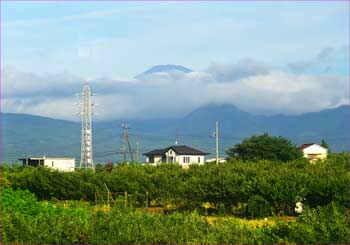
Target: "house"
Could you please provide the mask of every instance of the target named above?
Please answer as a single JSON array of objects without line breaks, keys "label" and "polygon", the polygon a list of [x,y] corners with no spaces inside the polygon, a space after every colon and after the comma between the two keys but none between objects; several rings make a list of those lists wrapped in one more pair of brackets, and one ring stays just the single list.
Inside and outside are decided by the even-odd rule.
[{"label": "house", "polygon": [[75,158],[57,158],[37,157],[29,157],[25,158],[22,158],[18,160],[22,161],[23,165],[30,166],[46,166],[53,169],[60,170],[58,171],[70,172],[74,171],[75,167]]},{"label": "house", "polygon": [[193,148],[183,145],[176,145],[172,146],[162,149],[156,149],[149,152],[142,154],[146,156],[146,163],[152,164],[167,163],[179,163],[182,167],[186,167],[190,164],[196,163],[197,164],[204,164],[205,160],[205,155],[209,154]]},{"label": "house", "polygon": [[316,161],[317,159],[324,160],[327,158],[328,153],[328,149],[323,147],[320,145],[313,143],[307,143],[309,144],[304,144],[299,147],[299,149],[301,149],[303,151],[304,157],[312,161]]}]

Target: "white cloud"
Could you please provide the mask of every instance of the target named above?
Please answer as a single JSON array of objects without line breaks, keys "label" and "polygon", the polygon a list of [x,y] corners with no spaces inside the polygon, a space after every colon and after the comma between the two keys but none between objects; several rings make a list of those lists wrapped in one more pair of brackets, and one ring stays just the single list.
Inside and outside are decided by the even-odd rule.
[{"label": "white cloud", "polygon": [[[3,69],[1,73],[3,82],[2,85],[2,98],[24,96],[24,97],[31,96],[62,96],[81,90],[82,79],[76,76],[67,73],[44,75],[39,76],[28,72],[23,72],[11,67]],[[74,91],[72,92],[66,89],[68,88]]]},{"label": "white cloud", "polygon": [[76,120],[81,119],[74,114],[78,112],[78,106],[74,104],[78,101],[73,97],[57,97],[37,96],[35,97],[7,98],[1,99],[2,103],[2,112],[21,113],[37,115],[45,116],[54,118],[70,120]]},{"label": "white cloud", "polygon": [[[286,114],[294,114],[331,108],[348,102],[348,90],[349,82],[347,76],[340,76],[299,74],[276,70],[269,70],[262,64],[256,69],[257,62],[252,61],[228,65],[212,65],[206,72],[176,73],[156,73],[148,76],[142,80],[120,81],[103,78],[90,81],[92,91],[98,93],[93,99],[98,105],[95,111],[99,114],[94,118],[100,120],[142,118],[177,117],[186,115],[196,108],[212,102],[221,103],[231,103],[246,111],[265,114],[281,113]],[[84,79],[67,74],[38,76],[34,74],[21,72],[13,69],[3,71],[2,109],[6,112],[27,113],[73,120],[79,120],[73,114],[79,109],[73,104],[79,100],[73,94],[81,90]],[[253,63],[252,68],[246,67]]]},{"label": "white cloud", "polygon": [[349,74],[349,55],[350,57],[349,50],[350,52],[349,46],[342,46],[336,47],[330,46],[321,50],[313,59],[289,63],[288,67],[292,72],[297,73],[312,73],[330,74],[334,73]]},{"label": "white cloud", "polygon": [[263,75],[259,75],[245,78],[240,81],[241,85],[246,86],[251,89],[257,91],[265,91],[273,93],[286,93],[291,94],[307,90],[318,89],[319,85],[319,77],[308,75],[295,75],[283,72],[274,72],[269,74]]},{"label": "white cloud", "polygon": [[207,71],[214,76],[214,79],[218,81],[235,81],[247,77],[259,75],[265,75],[269,72],[271,68],[266,65],[266,64],[249,59],[239,60],[236,64],[224,64],[212,63]]}]

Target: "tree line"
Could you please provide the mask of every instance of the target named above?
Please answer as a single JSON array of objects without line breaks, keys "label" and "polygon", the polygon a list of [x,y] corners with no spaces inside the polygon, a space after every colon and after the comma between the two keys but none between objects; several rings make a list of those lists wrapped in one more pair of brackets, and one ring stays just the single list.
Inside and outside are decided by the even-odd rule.
[{"label": "tree line", "polygon": [[97,168],[95,173],[89,170],[78,170],[74,172],[63,172],[55,171],[45,167],[1,166],[2,178],[2,185],[15,189],[29,190],[40,200],[81,200],[95,202],[97,193],[106,193],[106,186],[111,193],[128,193],[133,206],[150,206],[167,207],[171,210],[186,211],[196,210],[201,213],[208,214],[232,214],[238,216],[251,218],[272,215],[295,215],[295,202],[300,202],[309,207],[325,206],[333,202],[345,208],[350,208],[350,195],[349,154],[332,154],[327,161],[321,161],[311,164],[305,159],[286,162],[262,160],[258,161],[241,160],[234,158],[218,165],[211,163],[203,165],[192,165],[187,169],[183,169],[179,166],[174,164],[167,164],[156,166],[152,166],[137,164],[126,164],[102,166]]}]

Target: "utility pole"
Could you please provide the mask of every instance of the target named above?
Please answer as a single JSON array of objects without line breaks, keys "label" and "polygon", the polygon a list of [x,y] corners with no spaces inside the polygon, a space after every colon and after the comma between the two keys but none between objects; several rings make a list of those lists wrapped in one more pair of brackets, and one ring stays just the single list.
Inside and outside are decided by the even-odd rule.
[{"label": "utility pole", "polygon": [[123,130],[122,136],[123,140],[122,150],[123,158],[123,163],[127,162],[126,161],[126,137],[127,133],[126,130],[128,127],[128,125],[124,123],[120,126],[124,129]]},{"label": "utility pole", "polygon": [[218,166],[219,151],[219,141],[218,143],[219,139],[219,132],[218,125],[218,121],[216,121],[216,134],[215,132],[216,138],[216,163]]},{"label": "utility pole", "polygon": [[178,137],[179,136],[178,131],[178,127],[176,130],[176,136],[175,145],[178,145],[179,140]]},{"label": "utility pole", "polygon": [[81,115],[81,151],[80,168],[91,168],[94,170],[93,158],[92,153],[92,113],[93,115],[92,108],[95,105],[91,103],[91,97],[92,95],[88,83],[84,83],[83,88],[83,92],[76,95],[80,95],[80,99],[81,111],[76,114]]},{"label": "utility pole", "polygon": [[139,143],[137,140],[136,145],[136,162],[139,162]]},{"label": "utility pole", "polygon": [[123,159],[124,164],[126,161],[126,144],[128,144],[129,151],[132,163],[133,161],[134,163],[134,158],[130,142],[129,141],[128,135],[127,133],[127,129],[129,129],[129,128],[128,124],[124,123],[120,126],[123,128],[123,145],[122,149]]},{"label": "utility pole", "polygon": [[126,133],[126,138],[128,145],[130,155],[131,159],[131,162],[135,162],[134,159],[132,148],[127,134]]}]

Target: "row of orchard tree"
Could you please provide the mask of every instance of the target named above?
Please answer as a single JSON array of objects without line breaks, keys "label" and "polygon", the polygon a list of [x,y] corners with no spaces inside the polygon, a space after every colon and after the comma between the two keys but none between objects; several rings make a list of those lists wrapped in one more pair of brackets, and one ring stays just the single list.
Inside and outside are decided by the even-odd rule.
[{"label": "row of orchard tree", "polygon": [[303,159],[286,162],[262,160],[258,161],[245,161],[233,158],[226,163],[217,164],[194,165],[187,169],[182,169],[179,165],[168,164],[157,166],[147,166],[139,164],[120,165],[100,167],[94,172],[87,170],[81,170],[68,173],[53,171],[47,168],[1,166],[2,178],[2,186],[9,187],[13,189],[27,189],[34,193],[39,200],[84,200],[92,202],[96,202],[96,193],[105,193],[107,188],[110,193],[128,193],[135,207],[140,206],[152,206],[167,207],[174,210],[195,210],[208,213],[223,213],[246,217],[259,217],[271,215],[295,215],[295,204],[300,201],[305,206],[311,207],[324,206],[332,202],[346,208],[350,206],[350,170],[349,154],[333,154],[327,161],[310,164],[307,160]]},{"label": "row of orchard tree", "polygon": [[38,202],[33,194],[27,191],[4,188],[1,193],[1,227],[0,232],[1,244],[349,244],[350,240],[349,222],[348,217],[344,215],[345,209],[333,202],[327,205],[313,209],[307,209],[293,221],[286,219],[277,219],[272,223],[263,222],[256,226],[249,224],[247,220],[223,217],[217,217],[214,222],[195,211],[189,212],[176,212],[165,215],[156,215],[131,208],[124,208],[114,207],[110,209],[104,210],[80,201],[58,202]]}]

